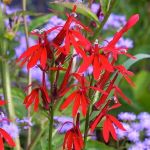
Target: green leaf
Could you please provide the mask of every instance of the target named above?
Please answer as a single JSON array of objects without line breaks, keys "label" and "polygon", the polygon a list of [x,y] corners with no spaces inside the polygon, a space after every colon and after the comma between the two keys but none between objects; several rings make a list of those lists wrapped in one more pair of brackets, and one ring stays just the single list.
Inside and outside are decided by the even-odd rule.
[{"label": "green leaf", "polygon": [[53,15],[54,14],[48,14],[37,18],[33,20],[32,21],[29,26],[29,31],[30,31],[34,29],[39,27],[48,21]]},{"label": "green leaf", "polygon": [[137,103],[138,103],[140,107],[143,107],[141,108],[145,110],[143,111],[150,111],[149,109],[150,107],[150,100],[149,102],[150,96],[149,91],[150,79],[149,81],[150,73],[147,71],[142,71],[140,72],[135,76],[134,81],[136,85],[136,87],[132,89],[133,91],[133,93]]},{"label": "green leaf", "polygon": [[109,147],[109,146],[101,142],[90,140],[88,140],[87,143],[86,150],[116,150],[112,147]]},{"label": "green leaf", "polygon": [[[150,55],[148,54],[138,54],[134,56],[137,58],[135,59],[129,59],[123,63],[123,66],[127,67],[125,68],[128,69],[137,62],[141,60],[150,58]],[[119,75],[116,82],[118,85],[122,77],[122,75]]]},{"label": "green leaf", "polygon": [[105,15],[109,8],[110,0],[100,0],[100,4],[102,9],[102,11],[104,14]]},{"label": "green leaf", "polygon": [[[79,13],[88,18],[91,20],[95,21],[99,27],[100,23],[98,18],[89,8],[82,4],[76,4],[77,6],[77,11],[75,12]],[[56,2],[54,2],[50,4],[57,5],[58,5],[62,7],[63,6],[64,7],[72,10],[74,6],[74,3],[64,2],[60,3]]]}]

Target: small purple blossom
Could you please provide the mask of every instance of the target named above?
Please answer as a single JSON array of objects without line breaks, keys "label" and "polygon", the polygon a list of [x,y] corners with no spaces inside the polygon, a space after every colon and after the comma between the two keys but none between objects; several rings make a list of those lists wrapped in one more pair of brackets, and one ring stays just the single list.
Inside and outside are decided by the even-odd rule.
[{"label": "small purple blossom", "polygon": [[[131,39],[127,38],[124,38],[122,36],[116,45],[116,47],[129,48],[133,48],[134,46],[133,41]],[[113,39],[113,37],[109,37],[107,38],[106,38],[104,43],[103,44],[105,45]]]},{"label": "small purple blossom", "polygon": [[[45,29],[49,29],[55,26],[63,26],[65,23],[65,21],[60,18],[56,16],[51,17],[50,19],[44,27]],[[58,33],[59,33],[59,29],[57,30],[52,31],[50,35],[48,35],[48,38],[50,41],[55,38]]]},{"label": "small purple blossom", "polygon": [[63,116],[55,116],[54,119],[56,123],[56,127],[59,133],[64,133],[70,129],[72,128],[73,124],[72,125],[73,119],[74,118]]},{"label": "small purple blossom", "polygon": [[131,130],[130,133],[129,131],[127,136],[129,141],[134,142],[135,142],[139,141],[140,135],[140,133],[139,132],[135,130]]},{"label": "small purple blossom", "polygon": [[16,121],[19,126],[23,127],[23,129],[27,129],[33,126],[33,124],[31,118],[25,117],[22,119],[18,119],[17,117]]},{"label": "small purple blossom", "polygon": [[15,139],[16,138],[19,136],[19,129],[16,124],[12,123],[4,123],[1,128],[8,132],[8,133],[11,137]]},{"label": "small purple blossom", "polygon": [[144,143],[142,142],[137,142],[137,143],[132,145],[132,146],[127,149],[130,150],[148,150],[150,149],[146,149],[146,147]]},{"label": "small purple blossom", "polygon": [[112,13],[109,17],[105,25],[104,26],[104,30],[108,30],[109,28],[113,28],[118,29],[125,25],[127,21],[126,22],[126,17],[122,15],[114,14]]},{"label": "small purple blossom", "polygon": [[136,119],[136,115],[134,113],[126,112],[121,112],[118,116],[119,119],[123,121],[134,121]]},{"label": "small purple blossom", "polygon": [[140,121],[146,120],[148,120],[146,119],[150,120],[150,114],[146,112],[141,112],[137,117],[137,119],[142,120]]}]

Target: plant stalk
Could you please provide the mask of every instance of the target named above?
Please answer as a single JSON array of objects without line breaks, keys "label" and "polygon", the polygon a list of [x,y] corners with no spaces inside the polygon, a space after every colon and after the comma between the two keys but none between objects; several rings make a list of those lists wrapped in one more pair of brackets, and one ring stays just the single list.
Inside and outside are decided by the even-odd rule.
[{"label": "plant stalk", "polygon": [[[24,25],[24,29],[26,42],[26,47],[29,48],[29,43],[28,36],[29,38],[28,31],[28,27],[26,17],[26,15],[23,16]],[[28,128],[27,139],[27,147],[30,145],[31,141],[31,136],[32,132],[31,127]],[[28,75],[28,85],[31,85],[32,81],[31,72],[31,71],[29,68]],[[24,11],[26,11],[27,1],[25,0],[23,0],[22,4],[23,10]],[[30,118],[31,116],[31,108],[29,108],[28,111],[27,117]],[[28,88],[27,94],[30,94],[32,89],[31,90],[31,86]]]},{"label": "plant stalk", "polygon": [[49,145],[49,150],[50,150],[54,149],[52,147],[52,140],[53,126],[54,112],[54,108],[52,103],[51,107],[50,112],[49,127],[49,143],[48,141]]},{"label": "plant stalk", "polygon": [[[14,109],[14,105],[12,100],[11,89],[11,83],[10,78],[9,65],[7,61],[5,60],[0,60],[1,77],[2,82],[2,86],[4,95],[4,99],[7,100],[8,111],[9,115],[9,119],[11,120],[15,120],[16,118],[15,112]],[[2,55],[3,56],[6,51],[7,46],[7,42],[5,41],[3,41],[0,53],[1,53],[0,55]],[[20,141],[18,136],[15,140],[16,145],[15,149],[18,150],[22,149],[20,147]]]}]

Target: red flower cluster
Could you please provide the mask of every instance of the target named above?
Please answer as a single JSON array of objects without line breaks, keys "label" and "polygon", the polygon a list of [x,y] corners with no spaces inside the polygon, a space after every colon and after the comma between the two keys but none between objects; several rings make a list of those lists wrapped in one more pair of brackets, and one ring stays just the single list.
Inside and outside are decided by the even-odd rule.
[{"label": "red flower cluster", "polygon": [[[125,130],[119,121],[114,117],[107,112],[113,109],[120,107],[121,105],[118,99],[119,95],[129,103],[130,101],[123,93],[119,87],[115,85],[115,81],[120,73],[130,85],[134,86],[134,84],[129,77],[133,75],[133,73],[127,70],[124,66],[120,65],[115,65],[119,55],[125,55],[134,59],[134,57],[127,53],[127,48],[125,49],[121,47],[116,47],[116,45],[119,40],[123,35],[127,31],[136,24],[139,19],[139,15],[137,14],[132,16],[124,27],[120,31],[115,34],[113,39],[105,46],[100,46],[97,41],[93,44],[84,36],[82,30],[87,31],[91,34],[91,30],[76,19],[76,6],[74,6],[71,14],[67,14],[67,20],[63,27],[58,26],[46,31],[44,30],[41,34],[34,31],[31,33],[39,37],[38,43],[34,46],[30,47],[27,51],[22,54],[18,60],[22,61],[21,66],[27,62],[27,69],[31,68],[36,65],[45,73],[49,71],[51,80],[51,87],[49,95],[46,90],[44,74],[43,77],[43,85],[37,88],[33,89],[31,93],[25,98],[24,103],[27,109],[34,102],[34,111],[37,111],[39,103],[39,96],[41,96],[43,104],[45,109],[49,109],[51,106],[51,102],[54,106],[58,102],[60,98],[65,97],[65,101],[61,104],[60,109],[63,110],[65,109],[73,102],[72,116],[75,118],[79,110],[81,109],[83,116],[86,118],[87,112],[91,114],[95,111],[99,111],[99,114],[93,119],[91,121],[89,126],[92,132],[102,120],[102,118],[106,118],[103,124],[103,132],[104,140],[108,142],[110,132],[114,139],[117,139],[116,133],[114,127],[114,125],[120,129]],[[78,150],[82,149],[84,144],[83,145],[82,135],[78,123],[66,133],[63,148],[67,148],[69,150],[73,149]],[[47,36],[52,31],[57,29],[61,30],[56,37],[52,41],[48,42]],[[92,66],[94,72],[89,76],[84,75],[85,71],[87,71],[89,66]],[[96,91],[100,92],[100,96],[96,103],[93,99]],[[74,59],[78,59],[80,66],[74,69],[73,68]],[[60,73],[64,75],[63,78],[62,83],[59,78]],[[110,93],[114,93],[113,98],[108,99]],[[87,111],[88,107],[91,108],[92,105],[94,109]],[[72,55],[72,50],[73,48],[76,54]],[[66,98],[66,94],[69,93],[69,96]],[[63,68],[67,65],[67,69]],[[110,103],[113,102],[113,105]]]}]

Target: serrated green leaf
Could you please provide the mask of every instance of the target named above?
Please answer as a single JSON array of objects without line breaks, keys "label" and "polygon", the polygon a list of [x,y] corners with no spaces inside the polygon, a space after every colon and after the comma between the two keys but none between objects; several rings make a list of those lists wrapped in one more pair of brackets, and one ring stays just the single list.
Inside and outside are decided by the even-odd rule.
[{"label": "serrated green leaf", "polygon": [[84,150],[116,150],[114,148],[107,145],[101,142],[90,140],[88,140],[87,143],[86,149]]},{"label": "serrated green leaf", "polygon": [[[83,15],[84,16],[90,19],[91,20],[95,21],[99,27],[100,23],[98,17],[88,8],[84,5],[82,4],[76,4],[77,6],[77,11],[76,12]],[[60,3],[56,2],[54,2],[50,4],[56,5],[60,5],[62,7],[63,6],[64,7],[72,10],[72,9],[74,5],[74,3],[64,2]]]},{"label": "serrated green leaf", "polygon": [[39,27],[48,21],[53,15],[54,14],[48,14],[37,18],[33,20],[32,21],[29,26],[29,31],[30,31],[34,29]]}]

